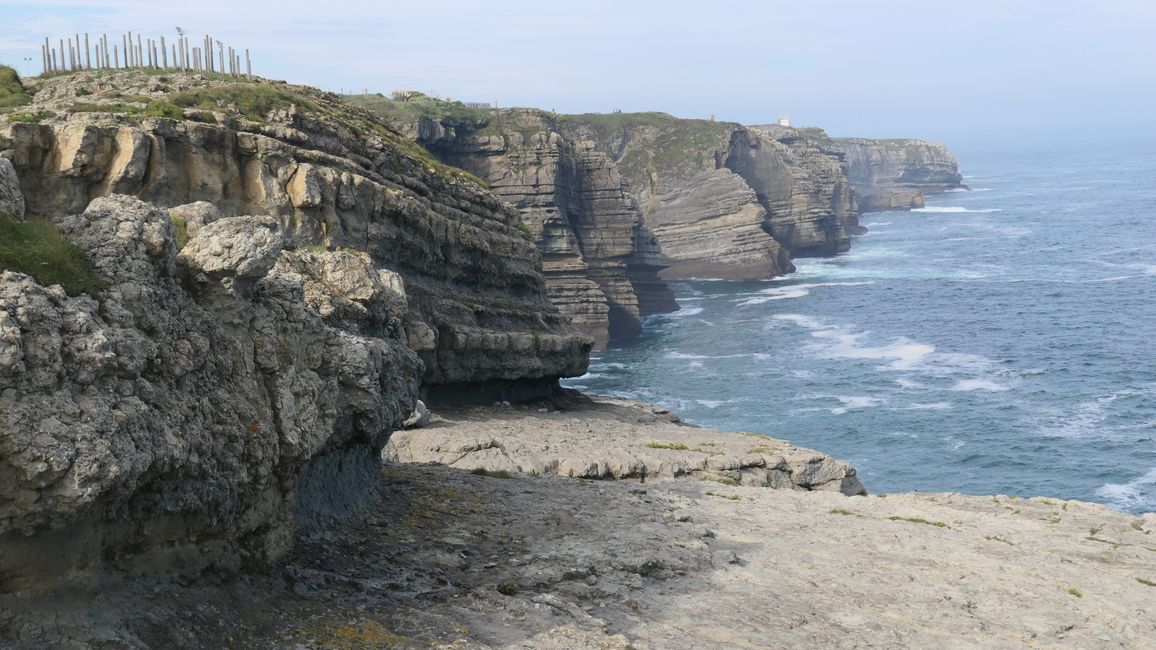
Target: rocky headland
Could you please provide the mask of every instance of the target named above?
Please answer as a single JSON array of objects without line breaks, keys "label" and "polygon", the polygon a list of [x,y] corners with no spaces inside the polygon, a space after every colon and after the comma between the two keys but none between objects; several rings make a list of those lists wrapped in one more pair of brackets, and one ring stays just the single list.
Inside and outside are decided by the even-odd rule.
[{"label": "rocky headland", "polygon": [[[737,246],[725,233],[742,232],[750,252],[727,256],[711,274],[753,259],[767,275],[784,271],[791,255],[836,253],[858,226],[847,153],[818,130],[674,122],[669,116],[560,116],[529,110],[500,111],[503,122],[421,117],[410,131],[324,91],[257,79],[129,70],[64,74],[27,82],[25,106],[0,111],[0,569],[0,646],[18,648],[379,648],[384,647],[547,648],[1035,646],[1144,647],[1156,634],[1153,515],[1131,516],[1076,502],[953,495],[869,495],[850,464],[766,435],[692,427],[658,406],[562,392],[557,379],[584,373],[594,341],[627,334],[647,312],[673,308],[661,278],[707,273],[708,253],[690,246],[699,208],[713,207],[700,238]],[[903,156],[872,173],[904,191],[950,187],[952,161],[920,176]],[[684,263],[666,253],[663,232]]]},{"label": "rocky headland", "polygon": [[563,115],[535,109],[486,109],[403,91],[388,99],[379,95],[348,96],[347,100],[372,110],[448,164],[461,167],[486,180],[499,196],[517,206],[543,257],[552,301],[599,345],[638,333],[640,317],[677,308],[664,281],[696,278],[767,279],[794,271],[793,258],[832,255],[848,250],[861,212],[922,206],[923,193],[961,187],[955,161],[943,145],[912,140],[833,139],[820,129],[742,125],[711,120],[679,119],[663,113],[630,113]]}]

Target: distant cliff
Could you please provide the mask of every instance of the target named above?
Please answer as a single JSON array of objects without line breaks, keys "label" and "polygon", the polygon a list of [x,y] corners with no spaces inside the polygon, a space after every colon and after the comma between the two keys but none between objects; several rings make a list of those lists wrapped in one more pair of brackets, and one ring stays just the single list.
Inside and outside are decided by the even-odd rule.
[{"label": "distant cliff", "polygon": [[560,115],[541,110],[475,108],[414,93],[402,93],[390,100],[380,96],[352,96],[348,99],[372,110],[430,150],[440,161],[466,170],[486,180],[497,194],[516,206],[543,256],[551,300],[599,344],[638,333],[640,317],[676,308],[664,281],[695,278],[766,279],[794,271],[793,258],[832,255],[848,250],[853,236],[862,232],[857,215],[875,209],[907,209],[922,202],[922,191],[940,191],[960,186],[955,161],[943,146],[924,142],[833,139],[820,129],[743,125],[709,120],[682,119],[663,113],[631,113]]},{"label": "distant cliff", "polygon": [[837,150],[843,153],[848,178],[855,188],[858,196],[861,212],[903,210],[924,207],[924,194],[964,188],[956,159],[944,144],[907,139],[875,140],[859,138],[838,138],[833,141]]}]

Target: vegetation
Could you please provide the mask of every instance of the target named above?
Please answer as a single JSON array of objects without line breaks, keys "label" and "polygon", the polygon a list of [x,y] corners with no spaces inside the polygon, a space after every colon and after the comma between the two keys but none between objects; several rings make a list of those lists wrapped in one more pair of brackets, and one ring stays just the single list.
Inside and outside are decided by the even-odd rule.
[{"label": "vegetation", "polygon": [[664,449],[681,451],[690,449],[687,445],[681,443],[663,442],[648,442],[645,446],[652,449]]},{"label": "vegetation", "polygon": [[845,508],[835,508],[829,511],[832,514],[836,514],[848,516],[853,516],[857,514]]},{"label": "vegetation", "polygon": [[1014,546],[1014,543],[1008,539],[998,535],[986,535],[985,539],[992,541],[996,541],[1004,543],[1008,545]]},{"label": "vegetation", "polygon": [[711,475],[710,474],[699,477],[699,481],[709,481],[718,483],[729,486],[738,486],[739,482],[731,478],[723,476]]},{"label": "vegetation", "polygon": [[0,270],[14,271],[31,275],[44,285],[60,284],[69,295],[94,294],[104,287],[102,280],[96,276],[83,252],[67,240],[53,224],[45,221],[32,220],[24,222],[18,222],[0,211]]},{"label": "vegetation", "polygon": [[500,583],[497,587],[497,591],[502,594],[508,596],[515,596],[521,589],[521,585],[516,581],[510,580]]},{"label": "vegetation", "polygon": [[1151,587],[1156,587],[1156,582],[1139,577],[1135,577],[1136,581],[1144,585]]},{"label": "vegetation", "polygon": [[35,112],[27,111],[16,112],[9,114],[7,119],[11,122],[16,123],[37,123],[56,116],[54,112],[46,110],[40,110]]},{"label": "vegetation", "polygon": [[95,102],[78,102],[71,105],[67,110],[71,113],[98,112],[176,119],[181,119],[183,115],[183,109],[167,101],[128,97],[125,101],[99,103]]},{"label": "vegetation", "polygon": [[471,473],[475,475],[494,478],[509,479],[514,477],[508,470],[489,470],[479,467],[474,469]]},{"label": "vegetation", "polygon": [[31,98],[26,91],[22,83],[16,70],[8,66],[0,66],[0,108],[11,108],[25,105],[31,102]]},{"label": "vegetation", "polygon": [[178,217],[171,217],[171,221],[173,225],[177,242],[179,248],[183,248],[187,244],[189,239],[187,222],[184,218]]},{"label": "vegetation", "polygon": [[704,493],[709,496],[715,496],[734,501],[738,501],[741,500],[741,496],[734,494],[730,495],[722,494],[709,491]]},{"label": "vegetation", "polygon": [[1067,588],[1067,593],[1078,598],[1082,598],[1084,594],[1077,589],[1073,587]]},{"label": "vegetation", "polygon": [[238,114],[255,121],[263,121],[269,112],[276,109],[286,109],[292,106],[306,112],[318,112],[318,104],[299,93],[292,93],[269,84],[249,83],[238,83],[227,85],[197,88],[172,94],[170,100],[176,107],[228,112]]},{"label": "vegetation", "polygon": [[892,521],[903,521],[922,524],[929,525],[941,528],[950,529],[951,527],[944,522],[929,520],[919,517],[905,517],[894,515],[887,518]]}]

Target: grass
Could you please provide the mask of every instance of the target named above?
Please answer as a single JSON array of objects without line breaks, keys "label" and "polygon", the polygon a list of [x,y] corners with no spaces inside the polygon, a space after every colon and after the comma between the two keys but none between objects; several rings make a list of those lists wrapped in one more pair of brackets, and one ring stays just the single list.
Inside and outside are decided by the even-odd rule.
[{"label": "grass", "polygon": [[1014,543],[1008,539],[997,535],[986,535],[985,539],[992,541],[996,541],[1004,543],[1008,545],[1014,546]]},{"label": "grass", "polygon": [[105,284],[93,271],[83,252],[64,237],[53,223],[45,221],[32,220],[18,223],[8,215],[0,212],[0,270],[14,271],[30,275],[46,286],[60,284],[69,295],[76,296],[82,294],[95,295]]},{"label": "grass", "polygon": [[40,110],[35,112],[27,111],[15,112],[8,115],[7,119],[13,123],[37,123],[50,118],[55,117],[55,113],[47,110]]},{"label": "grass", "polygon": [[176,217],[171,217],[171,219],[174,229],[177,242],[179,248],[183,248],[189,241],[187,222],[184,218]]},{"label": "grass", "polygon": [[848,516],[854,516],[858,514],[845,508],[835,508],[829,511],[832,514],[836,514]]},{"label": "grass", "polygon": [[255,121],[264,121],[269,112],[276,109],[286,109],[293,105],[304,112],[315,112],[319,109],[316,103],[305,97],[265,84],[240,83],[228,85],[198,88],[171,94],[171,104],[181,108],[193,108],[239,114]]},{"label": "grass", "polygon": [[645,446],[652,449],[662,449],[684,451],[690,448],[686,445],[681,443],[663,442],[648,442]]},{"label": "grass", "polygon": [[1151,587],[1156,587],[1156,582],[1139,577],[1136,577],[1135,580],[1141,584]]},{"label": "grass", "polygon": [[471,474],[493,478],[510,479],[514,477],[508,470],[489,470],[479,467],[471,471]]},{"label": "grass", "polygon": [[734,501],[738,501],[742,499],[740,495],[730,495],[722,494],[708,491],[704,493],[709,496],[715,496]]},{"label": "grass", "polygon": [[1084,594],[1077,589],[1073,587],[1067,588],[1067,593],[1078,598],[1082,598]]},{"label": "grass", "polygon": [[928,525],[946,529],[952,529],[949,525],[944,522],[929,520],[919,517],[905,517],[894,515],[887,518],[892,521],[903,521]]},{"label": "grass", "polygon": [[708,481],[718,483],[729,486],[738,486],[739,482],[734,479],[725,476],[707,475],[699,477],[699,481]]},{"label": "grass", "polygon": [[16,70],[8,66],[0,66],[0,108],[11,108],[25,105],[30,103],[31,99],[24,87]]}]

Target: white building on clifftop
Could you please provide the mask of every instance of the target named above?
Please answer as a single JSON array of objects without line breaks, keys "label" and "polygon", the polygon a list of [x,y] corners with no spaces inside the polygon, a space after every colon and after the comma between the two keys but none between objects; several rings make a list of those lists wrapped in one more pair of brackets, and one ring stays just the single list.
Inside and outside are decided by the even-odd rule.
[{"label": "white building on clifftop", "polygon": [[790,127],[790,120],[789,116],[782,115],[778,119],[778,125],[784,127]]}]

